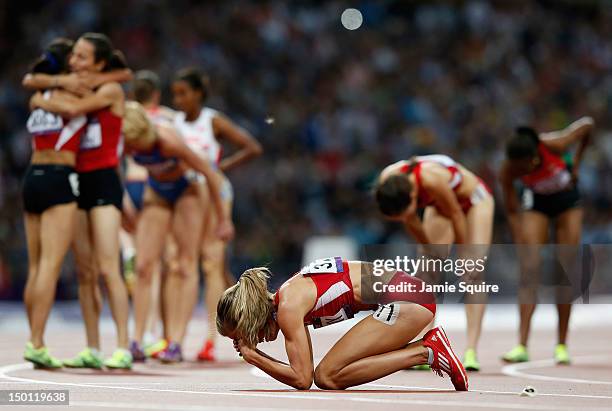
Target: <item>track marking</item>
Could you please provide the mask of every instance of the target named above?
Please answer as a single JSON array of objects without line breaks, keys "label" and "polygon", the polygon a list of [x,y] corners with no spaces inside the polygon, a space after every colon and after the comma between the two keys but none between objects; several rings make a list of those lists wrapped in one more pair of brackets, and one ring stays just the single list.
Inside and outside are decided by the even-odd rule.
[{"label": "track marking", "polygon": [[[295,392],[288,392],[283,394],[234,392],[195,391],[118,386],[98,384],[48,381],[6,375],[11,372],[28,370],[32,369],[32,365],[28,363],[20,363],[0,367],[0,379],[38,384],[42,384],[88,388],[97,388],[130,391],[140,391],[161,393],[168,392],[179,394],[189,394],[217,396],[252,397],[256,398],[293,399],[308,400],[341,401],[386,404],[401,404],[439,406],[449,406],[461,408],[490,408],[513,409],[524,409],[525,405],[520,402],[508,403],[475,401],[404,399],[400,400],[383,398],[368,398],[352,396],[348,393],[334,396]],[[536,404],[530,404],[529,409],[557,411],[562,409],[569,410],[583,411],[583,408],[561,408],[557,406],[551,406]],[[395,387],[435,391],[440,391],[440,388],[397,386],[378,384],[369,384],[374,386]],[[575,395],[580,398],[598,398],[611,399],[612,397]],[[509,394],[508,392],[488,391],[480,391],[494,394]],[[563,394],[539,394],[551,396],[570,396]],[[470,395],[468,393],[456,393],[461,396]],[[169,404],[167,409],[176,409]],[[473,390],[475,394],[479,390]],[[85,402],[84,406],[89,405]]]},{"label": "track marking", "polygon": [[[553,381],[570,383],[604,385],[612,385],[612,381],[605,381],[573,378],[567,377],[558,377],[527,373],[521,371],[530,369],[551,367],[556,365],[553,359],[546,359],[544,360],[540,360],[508,365],[504,366],[501,371],[503,374],[514,377],[545,381]],[[583,356],[575,357],[574,360],[578,359],[587,361],[592,360],[599,360],[612,358],[610,355],[594,355],[590,356]]]},{"label": "track marking", "polygon": [[[447,391],[449,390],[444,388],[430,387],[410,386],[402,385],[384,384],[368,383],[363,386],[394,388],[410,390],[433,391]],[[544,393],[538,393],[539,396],[562,397],[577,398],[600,399],[612,399],[612,396],[598,395],[566,394]],[[509,395],[517,396],[520,392],[504,391],[483,390],[471,389],[468,392],[472,392],[488,394]],[[274,381],[275,380],[256,367],[252,367],[250,371],[251,375],[261,378],[266,378]]]},{"label": "track marking", "polygon": [[[70,401],[70,407],[89,407],[112,408],[124,408],[135,409],[158,410],[187,411],[209,411],[214,410],[227,411],[228,407],[218,406],[177,405],[171,404],[132,402],[112,402],[90,401]],[[232,406],[231,409],[260,410],[268,410],[271,408],[236,407]],[[295,410],[295,408],[275,408],[275,410]],[[330,411],[330,409],[323,409],[320,411]]]},{"label": "track marking", "polygon": [[[114,386],[49,381],[10,376],[6,373],[33,369],[30,363],[20,363],[0,367],[0,378],[15,381],[29,382],[35,384],[42,384],[88,388],[97,388],[130,391],[139,391],[161,393],[168,392],[182,394],[189,394],[213,396],[225,396],[263,398],[305,400],[311,401],[315,400],[385,404],[401,404],[435,406],[450,406],[460,408],[487,408],[525,410],[525,404],[474,401],[473,397],[470,401],[444,400],[430,400],[404,399],[400,400],[380,398],[369,398],[350,396],[349,392],[341,395],[330,393],[326,396],[324,391],[316,394],[294,392],[287,392],[282,395],[276,394],[240,392],[219,392],[142,388],[136,387]],[[548,410],[552,411],[565,410],[583,411],[583,408],[561,408],[557,406],[551,406],[530,404],[529,408],[535,410]],[[469,392],[456,394],[462,396],[469,395]]]}]

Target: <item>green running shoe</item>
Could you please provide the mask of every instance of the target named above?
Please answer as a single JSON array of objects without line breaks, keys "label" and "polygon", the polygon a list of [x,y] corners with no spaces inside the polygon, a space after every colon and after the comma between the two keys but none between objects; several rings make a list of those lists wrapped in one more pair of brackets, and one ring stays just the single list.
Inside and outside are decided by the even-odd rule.
[{"label": "green running shoe", "polygon": [[78,353],[76,357],[62,361],[64,366],[70,368],[83,368],[102,369],[103,365],[103,359],[101,354],[97,350],[93,350],[88,347]]},{"label": "green running shoe", "polygon": [[565,344],[557,344],[555,348],[554,355],[554,359],[557,365],[569,365],[571,361],[570,362],[570,357],[567,348]]},{"label": "green running shoe", "polygon": [[525,362],[529,361],[529,357],[526,346],[519,344],[514,348],[510,351],[503,355],[502,360],[508,363],[516,363]]},{"label": "green running shoe", "polygon": [[479,371],[480,369],[480,364],[477,359],[476,353],[474,349],[469,349],[465,351],[463,363],[464,367],[467,371]]},{"label": "green running shoe", "polygon": [[129,350],[120,348],[115,350],[112,356],[108,359],[104,361],[104,365],[108,368],[113,369],[124,369],[129,370],[132,368],[132,364],[133,360],[132,355]]},{"label": "green running shoe", "polygon": [[168,347],[168,341],[164,339],[162,339],[150,345],[146,346],[145,345],[144,352],[145,356],[148,358],[157,358],[158,355]]},{"label": "green running shoe", "polygon": [[430,365],[426,364],[420,364],[422,365],[417,365],[412,367],[411,369],[419,371],[427,371],[431,370],[431,369]]},{"label": "green running shoe", "polygon": [[48,349],[44,346],[38,349],[34,348],[31,342],[26,343],[26,347],[23,358],[28,361],[33,363],[35,368],[46,369],[57,369],[62,368],[62,362],[50,355]]}]

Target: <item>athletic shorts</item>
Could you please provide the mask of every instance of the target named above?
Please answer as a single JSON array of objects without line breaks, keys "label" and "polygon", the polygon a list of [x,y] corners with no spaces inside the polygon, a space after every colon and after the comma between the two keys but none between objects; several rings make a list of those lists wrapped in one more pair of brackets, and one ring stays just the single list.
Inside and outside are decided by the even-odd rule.
[{"label": "athletic shorts", "polygon": [[172,181],[159,181],[149,177],[148,182],[149,187],[157,194],[165,200],[171,205],[174,205],[177,201],[187,189],[190,185],[190,182],[184,177],[182,176],[176,180]]},{"label": "athletic shorts", "polygon": [[78,199],[78,204],[79,208],[88,211],[95,207],[110,205],[114,206],[120,211],[122,210],[123,188],[120,178],[117,172],[116,168],[107,168],[88,172],[79,173],[80,191],[80,195]]},{"label": "athletic shorts", "polygon": [[146,181],[142,180],[134,180],[125,182],[125,188],[130,199],[132,203],[138,211],[142,210],[143,204],[144,190]]},{"label": "athletic shorts", "polygon": [[436,311],[436,300],[433,293],[426,291],[420,291],[421,288],[424,281],[418,278],[410,275],[399,270],[388,283],[388,285],[406,289],[408,284],[412,284],[415,290],[414,292],[407,291],[391,292],[384,293],[379,302],[382,305],[388,305],[392,303],[412,303],[420,305],[429,310],[435,315]]},{"label": "athletic shorts", "polygon": [[34,164],[29,167],[26,173],[23,183],[23,198],[24,208],[26,212],[34,214],[41,214],[47,209],[56,205],[69,203],[77,201],[79,193],[79,178],[73,167],[62,165],[40,165]]},{"label": "athletic shorts", "polygon": [[522,195],[522,209],[525,211],[534,211],[542,213],[551,218],[557,217],[557,216],[570,209],[581,206],[581,197],[578,188],[575,187],[567,190],[551,194],[538,194],[527,188],[524,189]]},{"label": "athletic shorts", "polygon": [[479,182],[469,198],[460,201],[460,205],[464,213],[467,214],[472,207],[478,204],[483,201],[492,194],[492,191],[488,185],[483,181],[479,178]]}]

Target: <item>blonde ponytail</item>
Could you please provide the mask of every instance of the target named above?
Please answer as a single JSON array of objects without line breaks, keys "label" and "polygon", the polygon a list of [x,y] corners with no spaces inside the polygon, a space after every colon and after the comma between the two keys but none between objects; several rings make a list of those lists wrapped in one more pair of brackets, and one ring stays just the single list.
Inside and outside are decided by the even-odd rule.
[{"label": "blonde ponytail", "polygon": [[133,144],[148,145],[152,145],[156,139],[156,135],[154,127],[141,104],[134,101],[127,101],[125,104],[125,110],[122,125],[122,132],[124,136],[125,142],[128,146]]},{"label": "blonde ponytail", "polygon": [[235,285],[226,290],[219,301],[217,308],[217,330],[222,335],[226,335],[231,332],[236,332],[237,336],[250,346],[256,346],[259,339],[258,334],[264,329],[267,336],[269,332],[267,326],[272,310],[272,295],[268,290],[268,280],[271,272],[265,267],[260,267],[246,270]]}]

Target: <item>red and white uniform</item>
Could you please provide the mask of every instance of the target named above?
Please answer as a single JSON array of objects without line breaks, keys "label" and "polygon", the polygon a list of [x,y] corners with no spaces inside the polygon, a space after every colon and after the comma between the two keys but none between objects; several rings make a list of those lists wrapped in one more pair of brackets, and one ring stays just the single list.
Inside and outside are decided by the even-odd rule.
[{"label": "red and white uniform", "polygon": [[[418,207],[423,208],[430,206],[435,206],[434,200],[422,186],[421,179],[421,172],[422,164],[427,163],[435,163],[444,167],[450,172],[451,176],[448,184],[450,189],[456,192],[463,181],[463,177],[457,163],[451,158],[445,155],[428,155],[424,156],[418,156],[414,158],[415,161],[403,165],[399,170],[403,173],[410,173],[414,174],[418,191]],[[480,178],[480,183],[476,188],[469,198],[458,198],[460,205],[465,213],[474,205],[478,203],[484,199],[487,193],[492,192]]]},{"label": "red and white uniform", "polygon": [[[348,263],[339,257],[333,257],[317,260],[302,268],[298,274],[311,278],[317,289],[316,303],[312,309],[304,318],[304,324],[318,328],[337,323],[354,317],[355,313],[363,309],[371,308],[356,303],[354,298],[353,287],[350,275]],[[279,291],[275,296],[275,303],[279,302]]]},{"label": "red and white uniform", "polygon": [[185,113],[180,112],[175,116],[174,125],[183,137],[187,145],[193,150],[202,155],[210,161],[213,166],[218,166],[222,153],[222,147],[214,135],[213,120],[218,112],[212,108],[203,107],[198,117],[195,121],[187,121]]},{"label": "red and white uniform", "polygon": [[[34,151],[47,150],[78,152],[81,138],[85,130],[87,120],[85,116],[79,116],[71,119],[67,119],[53,113],[38,108],[31,112],[27,122],[27,131],[33,135],[32,145]],[[44,95],[46,97],[49,95],[47,91]]]},{"label": "red and white uniform", "polygon": [[540,194],[551,194],[567,190],[572,187],[572,178],[566,163],[562,157],[549,150],[543,143],[539,143],[538,150],[541,160],[541,165],[533,172],[525,176],[521,177],[522,182],[535,193]]},{"label": "red and white uniform", "polygon": [[114,114],[110,108],[105,108],[88,114],[88,121],[87,128],[81,140],[79,155],[77,157],[76,171],[80,172],[88,172],[103,169],[117,167],[123,149],[121,129],[122,123],[122,118]]},{"label": "red and white uniform", "polygon": [[[296,275],[300,275],[311,278],[317,289],[316,301],[312,309],[304,316],[304,324],[318,328],[337,323],[353,318],[355,313],[364,310],[374,310],[380,306],[376,304],[359,304],[355,301],[352,281],[351,280],[348,261],[344,261],[339,257],[331,257],[317,260],[301,269]],[[398,293],[387,293],[379,298],[381,304],[390,304],[396,302],[413,302],[423,306],[435,314],[436,309],[435,298],[432,293],[416,293],[409,295]],[[395,285],[401,282],[418,283],[423,281],[402,272],[398,272],[389,283]],[[278,306],[280,297],[279,292],[274,295],[275,302]]]}]

